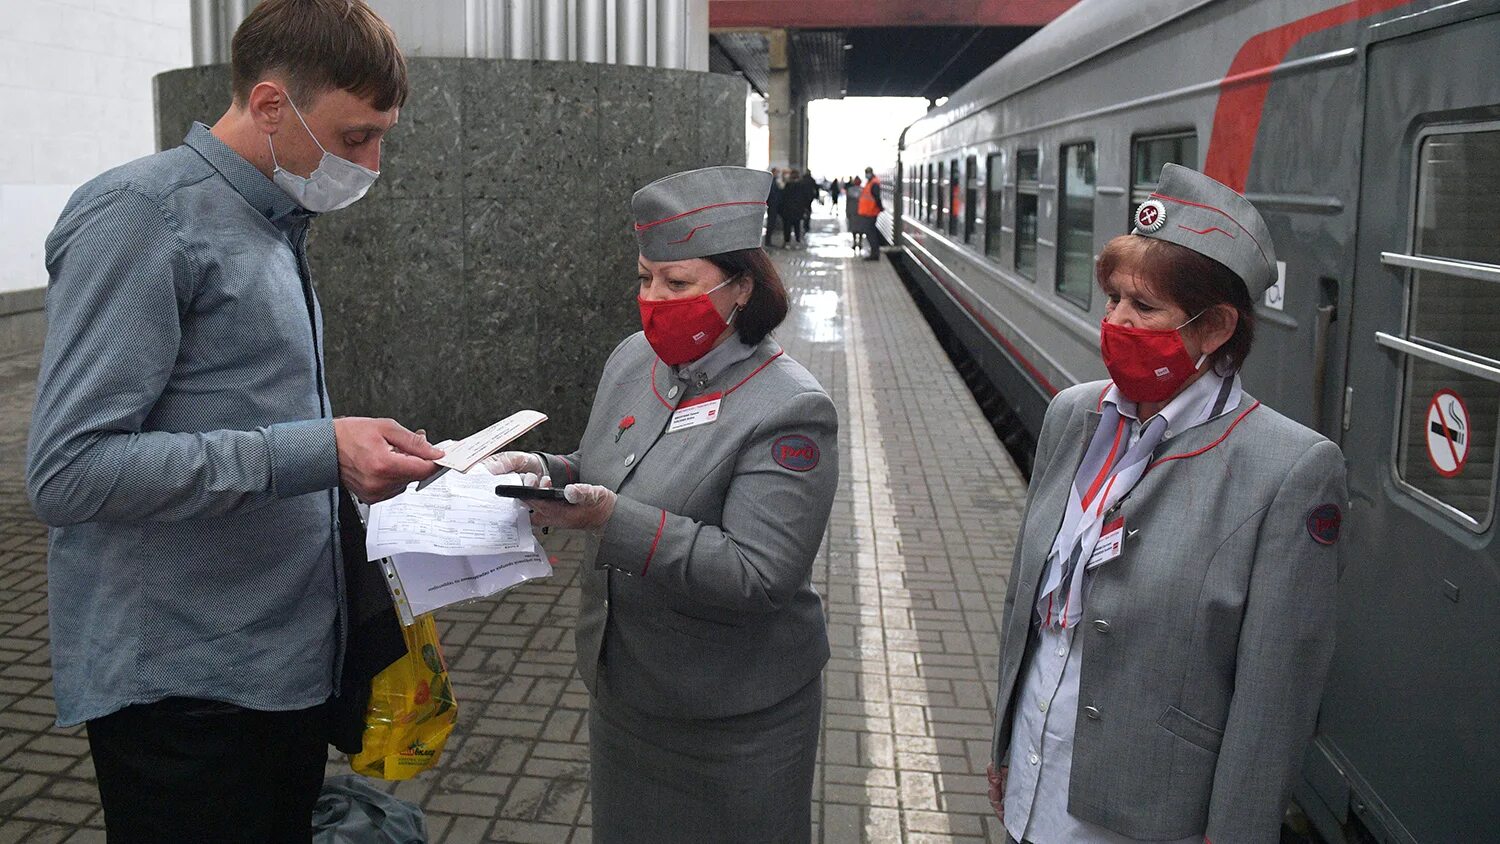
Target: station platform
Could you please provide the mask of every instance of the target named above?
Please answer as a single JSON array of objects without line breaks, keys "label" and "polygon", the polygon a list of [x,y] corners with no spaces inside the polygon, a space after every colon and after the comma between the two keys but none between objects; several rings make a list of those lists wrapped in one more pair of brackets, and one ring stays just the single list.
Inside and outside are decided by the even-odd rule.
[{"label": "station platform", "polygon": [[[1025,483],[888,263],[863,261],[831,212],[819,207],[807,248],[771,251],[787,282],[793,309],[776,336],[828,389],[840,411],[841,484],[814,577],[826,603],[833,654],[825,674],[826,702],[815,795],[813,842],[929,843],[1006,841],[985,797],[1000,616],[1013,543],[1024,503]],[[390,790],[423,806],[432,842],[590,842],[585,689],[572,668],[580,540],[563,534],[546,539],[557,566],[551,582],[520,587],[500,598],[443,611],[439,623],[460,709],[459,723],[437,768]],[[24,448],[38,358],[33,355],[0,359],[0,842],[104,842],[103,823],[83,729],[55,729],[48,651],[45,529],[31,513],[23,488]],[[328,774],[349,773],[342,756],[330,756]]]}]

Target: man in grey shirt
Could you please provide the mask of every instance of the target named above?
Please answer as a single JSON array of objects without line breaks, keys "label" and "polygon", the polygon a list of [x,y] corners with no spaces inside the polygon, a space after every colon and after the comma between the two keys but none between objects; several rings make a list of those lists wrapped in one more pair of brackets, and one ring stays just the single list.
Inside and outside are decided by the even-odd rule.
[{"label": "man in grey shirt", "polygon": [[74,193],[47,242],[49,323],[28,452],[28,487],[36,512],[50,525],[49,593],[57,720],[64,726],[86,722],[110,841],[307,841],[327,751],[327,701],[338,687],[348,629],[337,529],[337,487],[374,502],[435,471],[439,450],[389,419],[333,418],[323,379],[322,323],[304,246],[315,213],[342,208],[361,197],[377,175],[382,137],[394,125],[408,90],[405,63],[390,29],[360,0],[265,0],[243,22],[233,40],[234,103],[212,129],[197,123],[182,146],[108,171]]}]

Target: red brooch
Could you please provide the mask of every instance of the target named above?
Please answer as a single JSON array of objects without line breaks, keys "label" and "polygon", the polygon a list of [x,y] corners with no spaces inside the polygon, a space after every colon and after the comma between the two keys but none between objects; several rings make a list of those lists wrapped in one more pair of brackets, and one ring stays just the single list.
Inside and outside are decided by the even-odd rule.
[{"label": "red brooch", "polygon": [[634,416],[627,416],[621,419],[615,437],[615,442],[618,442],[626,430],[634,425],[636,420]]}]

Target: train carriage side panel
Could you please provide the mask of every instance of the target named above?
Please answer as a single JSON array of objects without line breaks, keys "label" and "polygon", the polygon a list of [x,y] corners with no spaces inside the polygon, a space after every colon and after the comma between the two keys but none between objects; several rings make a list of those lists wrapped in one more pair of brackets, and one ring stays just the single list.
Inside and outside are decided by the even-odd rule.
[{"label": "train carriage side panel", "polygon": [[[1029,405],[1052,389],[1104,375],[1097,353],[1097,325],[1103,314],[1102,296],[1093,291],[1086,309],[1056,296],[1058,152],[1064,142],[1092,140],[1099,154],[1093,230],[1095,254],[1109,238],[1128,230],[1131,137],[1157,130],[1195,130],[1201,160],[1226,138],[1213,132],[1221,92],[1268,79],[1277,64],[1253,67],[1249,78],[1222,83],[1237,58],[1264,33],[1282,31],[1296,35],[1271,56],[1279,65],[1265,103],[1270,113],[1257,124],[1250,194],[1263,208],[1282,248],[1289,276],[1280,308],[1261,306],[1261,349],[1292,348],[1305,356],[1296,366],[1287,366],[1271,354],[1253,355],[1244,375],[1251,391],[1337,438],[1345,339],[1336,316],[1349,295],[1351,219],[1357,150],[1346,136],[1359,120],[1338,109],[1308,110],[1307,103],[1355,102],[1360,77],[1353,56],[1353,23],[1298,30],[1294,24],[1310,17],[1322,22],[1347,4],[1220,3],[1117,47],[1110,54],[934,131],[918,122],[902,156],[906,167],[975,159],[981,170],[989,155],[1004,151],[1007,166],[1002,197],[999,260],[985,255],[982,238],[968,244],[920,218],[902,220],[902,246],[911,267],[999,331],[976,356],[1009,363],[1010,372],[991,372],[996,382],[1030,381],[1032,395],[1006,392],[1017,405]],[[1017,188],[1014,182],[1014,152],[1027,147],[1041,153],[1035,281],[1023,277],[1014,266]],[[1182,51],[1187,41],[1205,44],[1205,50]],[[1336,142],[1317,142],[1323,132],[1333,132]],[[1395,0],[1381,0],[1370,9],[1387,9]]]},{"label": "train carriage side panel", "polygon": [[[1138,132],[1188,129],[1196,133],[1199,151],[1207,148],[1218,87],[1236,44],[1278,22],[1261,4],[1221,3],[1200,15],[1184,17],[1112,50],[1107,59],[1086,64],[946,126],[907,142],[902,161],[909,168],[932,162],[977,162],[981,196],[990,193],[984,166],[991,154],[1004,154],[1000,247],[987,257],[982,235],[969,245],[927,219],[902,219],[902,245],[911,266],[936,290],[948,295],[991,335],[973,351],[1013,403],[1024,410],[1067,384],[1104,376],[1097,352],[1098,321],[1103,317],[1103,297],[1091,288],[1075,301],[1057,296],[1058,155],[1065,142],[1092,141],[1098,154],[1092,230],[1094,254],[1114,235],[1125,233],[1130,213],[1130,139]],[[1033,279],[1018,273],[1014,262],[1016,217],[1015,152],[1034,148],[1040,156],[1041,172],[1037,187],[1037,243]],[[1206,39],[1207,49],[1182,52],[1182,39]],[[1029,425],[1040,424],[1037,413],[1022,412]]]}]

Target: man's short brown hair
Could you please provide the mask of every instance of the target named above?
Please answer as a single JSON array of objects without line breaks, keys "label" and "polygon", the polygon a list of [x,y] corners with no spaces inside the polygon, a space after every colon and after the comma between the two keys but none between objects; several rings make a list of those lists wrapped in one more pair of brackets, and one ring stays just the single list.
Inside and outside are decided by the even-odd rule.
[{"label": "man's short brown hair", "polygon": [[300,108],[307,109],[318,96],[331,90],[345,90],[368,101],[379,112],[404,105],[409,89],[406,64],[393,31],[363,0],[266,0],[255,7],[238,28],[232,40],[231,74],[235,103],[245,104],[254,86],[272,74],[284,74],[290,88],[289,94]]}]

